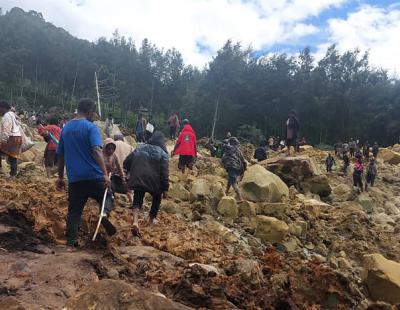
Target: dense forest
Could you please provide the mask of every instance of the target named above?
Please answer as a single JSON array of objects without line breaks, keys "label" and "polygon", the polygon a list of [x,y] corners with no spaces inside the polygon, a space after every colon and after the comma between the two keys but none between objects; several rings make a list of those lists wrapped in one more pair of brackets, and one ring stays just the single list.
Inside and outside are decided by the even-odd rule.
[{"label": "dense forest", "polygon": [[215,110],[218,102],[217,136],[223,136],[228,131],[245,136],[253,137],[283,134],[284,124],[288,111],[292,109],[296,110],[301,124],[301,134],[313,143],[332,143],[340,139],[356,138],[374,140],[382,144],[394,143],[399,140],[400,118],[400,81],[390,77],[386,71],[370,65],[368,55],[355,50],[341,53],[333,46],[328,49],[325,56],[317,63],[307,47],[296,56],[281,54],[261,56],[235,42],[227,41],[210,63],[204,68],[200,69],[185,64],[180,53],[176,49],[164,50],[146,40],[137,45],[133,38],[128,39],[115,32],[111,39],[101,38],[93,43],[73,37],[64,30],[46,22],[41,13],[15,8],[8,12],[0,12],[0,97],[12,101],[18,108],[38,111],[40,107],[47,110],[55,106],[69,114],[75,108],[77,100],[82,97],[96,97],[94,76],[97,71],[103,111],[110,112],[122,122],[132,124],[138,110],[143,107],[151,111],[160,125],[164,125],[169,113],[177,111],[181,117],[189,118],[200,136],[210,135]]}]

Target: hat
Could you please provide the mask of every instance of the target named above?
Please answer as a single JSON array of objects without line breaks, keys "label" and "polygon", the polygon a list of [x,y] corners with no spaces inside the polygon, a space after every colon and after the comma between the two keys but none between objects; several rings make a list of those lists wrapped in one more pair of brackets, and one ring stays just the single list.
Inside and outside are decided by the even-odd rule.
[{"label": "hat", "polygon": [[187,119],[185,119],[182,121],[183,125],[191,124],[190,123],[188,119]]}]

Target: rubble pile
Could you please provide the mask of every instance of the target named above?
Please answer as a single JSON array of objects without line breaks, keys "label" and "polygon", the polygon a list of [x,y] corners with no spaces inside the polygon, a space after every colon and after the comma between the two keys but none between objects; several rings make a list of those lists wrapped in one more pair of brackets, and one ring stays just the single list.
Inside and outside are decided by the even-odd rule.
[{"label": "rubble pile", "polygon": [[39,163],[30,160],[23,164],[19,178],[11,180],[0,177],[0,308],[15,309],[37,309],[46,307],[52,309],[85,309],[97,307],[123,309],[385,309],[400,304],[400,167],[387,152],[397,152],[388,148],[378,160],[379,172],[375,187],[370,188],[368,192],[360,193],[353,189],[350,177],[336,172],[325,174],[322,165],[327,152],[307,147],[298,157],[285,157],[278,155],[258,164],[250,164],[240,184],[245,202],[236,202],[233,191],[225,196],[226,174],[218,159],[210,158],[203,149],[192,171],[183,175],[177,168],[177,157],[170,160],[170,197],[163,201],[157,225],[147,225],[146,216],[152,199],[147,197],[144,209],[141,213],[141,238],[134,238],[131,231],[132,215],[126,196],[117,195],[115,206],[110,219],[119,231],[110,239],[102,230],[96,242],[90,241],[98,218],[96,204],[92,201],[86,206],[80,230],[81,251],[70,253],[64,250],[65,219],[67,211],[67,193],[55,191],[54,180],[47,180]]}]

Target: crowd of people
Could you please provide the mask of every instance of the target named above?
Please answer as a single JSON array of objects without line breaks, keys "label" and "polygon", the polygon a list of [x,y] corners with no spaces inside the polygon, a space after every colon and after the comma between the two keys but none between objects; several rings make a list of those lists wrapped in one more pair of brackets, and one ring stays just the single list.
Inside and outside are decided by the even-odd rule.
[{"label": "crowd of people", "polygon": [[[38,132],[47,143],[44,155],[44,163],[48,178],[58,171],[56,186],[60,191],[66,187],[63,171],[67,172],[68,188],[67,245],[73,248],[77,245],[77,236],[83,210],[88,199],[93,198],[100,205],[104,204],[104,211],[101,215],[101,222],[107,234],[112,235],[116,233],[116,228],[108,218],[114,207],[114,193],[126,194],[133,210],[133,225],[132,232],[134,236],[141,236],[138,217],[147,192],[153,197],[148,219],[150,225],[155,223],[162,199],[168,197],[169,181],[169,156],[179,155],[178,168],[184,175],[187,169],[192,169],[197,155],[197,136],[188,119],[180,121],[176,112],[168,118],[169,138],[176,141],[170,155],[167,149],[165,137],[151,116],[146,120],[139,112],[135,127],[135,132],[138,145],[135,150],[130,144],[125,142],[122,134],[113,135],[114,119],[110,113],[107,117],[103,131],[106,138],[103,140],[97,127],[93,122],[97,105],[90,99],[81,99],[72,119],[63,118],[60,123],[55,117],[48,116],[46,120],[34,113],[31,117],[23,115],[25,119],[37,126]],[[334,144],[336,160],[330,153],[325,161],[327,173],[332,173],[337,159],[343,160],[342,172],[346,174],[352,158],[354,160],[353,175],[353,185],[362,191],[373,185],[377,174],[376,158],[380,149],[376,141],[372,146],[367,142],[362,145],[351,138],[348,142]],[[207,146],[212,156],[221,157],[221,162],[227,173],[227,194],[232,187],[239,202],[244,201],[238,184],[246,171],[247,163],[240,148],[240,141],[228,133],[221,143],[210,141]],[[17,165],[23,143],[23,132],[21,119],[6,101],[0,101],[0,154],[6,157],[10,165],[10,177],[15,177],[17,173]],[[286,147],[288,156],[299,151],[299,146],[306,143],[305,139],[299,139],[300,125],[295,113],[291,111],[285,124],[285,139],[271,136],[259,144],[253,156],[258,162],[269,158],[268,149],[278,151]]]},{"label": "crowd of people", "polygon": [[[343,160],[343,165],[341,171],[346,175],[352,158],[354,159],[353,174],[353,186],[360,189],[360,191],[367,191],[369,186],[373,188],[378,171],[376,161],[379,151],[379,146],[376,141],[372,146],[367,140],[362,146],[359,140],[355,140],[352,138],[347,142],[339,142],[334,145],[334,150],[335,154],[338,158]],[[327,172],[332,172],[332,168],[336,163],[332,155],[330,153],[325,161]]]}]

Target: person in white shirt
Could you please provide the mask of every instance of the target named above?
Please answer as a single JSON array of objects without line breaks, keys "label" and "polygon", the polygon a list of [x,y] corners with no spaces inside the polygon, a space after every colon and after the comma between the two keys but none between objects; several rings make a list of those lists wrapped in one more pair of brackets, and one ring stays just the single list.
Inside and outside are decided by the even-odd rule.
[{"label": "person in white shirt", "polygon": [[17,174],[17,161],[20,157],[21,152],[22,140],[21,129],[15,113],[11,111],[11,107],[9,103],[5,101],[0,101],[0,116],[2,116],[0,123],[0,154],[4,154],[7,158],[10,165],[10,176],[14,178]]}]

